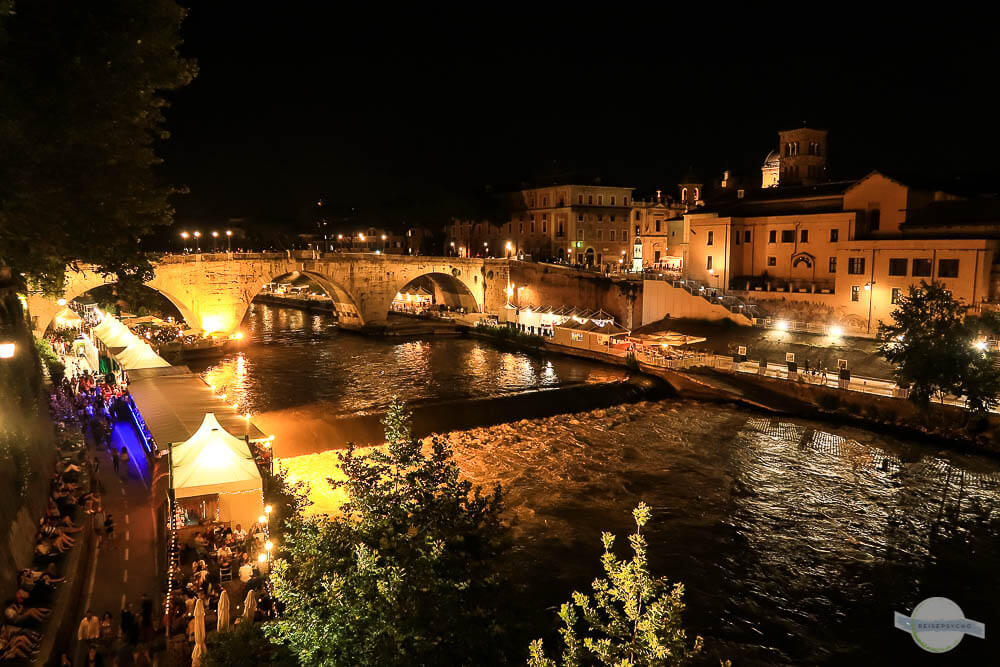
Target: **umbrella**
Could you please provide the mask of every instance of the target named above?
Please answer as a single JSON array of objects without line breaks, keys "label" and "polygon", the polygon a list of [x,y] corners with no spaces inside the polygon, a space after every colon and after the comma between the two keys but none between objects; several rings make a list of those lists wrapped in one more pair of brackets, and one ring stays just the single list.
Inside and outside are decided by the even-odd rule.
[{"label": "umbrella", "polygon": [[217,611],[217,629],[219,632],[223,632],[229,629],[230,617],[230,605],[227,591],[223,589],[220,595]]},{"label": "umbrella", "polygon": [[206,633],[205,626],[205,609],[203,600],[199,598],[196,603],[194,615],[195,626],[194,627],[194,640],[195,644],[192,656],[192,663],[193,667],[200,667],[202,658],[208,650],[205,644],[205,637]]},{"label": "umbrella", "polygon": [[254,591],[251,589],[248,593],[244,605],[245,608],[243,616],[245,621],[252,623],[254,618],[257,607],[256,597]]}]

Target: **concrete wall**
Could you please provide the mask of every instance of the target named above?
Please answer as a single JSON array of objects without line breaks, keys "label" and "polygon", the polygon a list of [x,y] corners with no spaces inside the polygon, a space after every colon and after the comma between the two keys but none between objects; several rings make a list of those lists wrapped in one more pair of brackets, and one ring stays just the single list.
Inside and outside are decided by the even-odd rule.
[{"label": "concrete wall", "polygon": [[723,306],[711,303],[703,298],[692,294],[681,288],[676,288],[664,281],[643,281],[643,287],[641,324],[646,324],[660,320],[666,317],[708,320],[712,321],[729,320],[742,325],[750,325],[751,321],[747,318],[733,313]]},{"label": "concrete wall", "polygon": [[642,283],[554,265],[519,262],[510,262],[510,279],[512,287],[510,302],[521,307],[532,305],[571,306],[595,310],[602,309],[614,316],[618,323],[627,328],[639,327],[642,310]]}]

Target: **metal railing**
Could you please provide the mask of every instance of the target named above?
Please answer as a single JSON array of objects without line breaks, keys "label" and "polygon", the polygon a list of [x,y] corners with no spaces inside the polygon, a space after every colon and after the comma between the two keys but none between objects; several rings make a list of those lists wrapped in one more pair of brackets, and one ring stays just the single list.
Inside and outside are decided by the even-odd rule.
[{"label": "metal railing", "polygon": [[671,282],[672,287],[683,289],[693,295],[700,297],[713,304],[722,306],[734,314],[742,315],[750,319],[765,317],[766,313],[758,304],[751,303],[742,297],[731,294],[724,289],[707,285],[699,281],[688,279],[678,279]]}]

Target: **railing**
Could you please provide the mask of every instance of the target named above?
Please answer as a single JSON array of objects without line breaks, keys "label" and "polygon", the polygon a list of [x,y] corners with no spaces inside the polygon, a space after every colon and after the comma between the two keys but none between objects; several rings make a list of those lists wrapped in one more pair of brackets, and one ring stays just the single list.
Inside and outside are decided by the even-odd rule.
[{"label": "railing", "polygon": [[[842,380],[833,372],[789,372],[786,366],[770,363],[763,367],[756,361],[737,362],[730,356],[724,356],[707,353],[680,353],[669,355],[662,355],[654,353],[636,352],[636,360],[651,366],[673,370],[682,370],[694,368],[708,368],[736,373],[742,373],[790,381],[802,384],[835,388],[858,392],[897,398],[907,398],[910,391],[889,380],[859,376],[855,376],[848,380]],[[956,397],[946,397],[945,402],[954,405],[964,405],[963,401]]]},{"label": "railing", "polygon": [[700,297],[713,304],[722,306],[731,312],[751,319],[764,317],[766,313],[759,305],[747,301],[741,297],[730,294],[720,288],[708,286],[696,280],[685,279],[681,280],[672,280],[671,285],[675,288],[683,289],[693,295]]},{"label": "railing", "polygon": [[848,323],[840,323],[832,324],[758,317],[752,319],[755,327],[775,329],[787,331],[835,336],[845,335],[866,336],[870,333],[866,327],[862,327]]}]

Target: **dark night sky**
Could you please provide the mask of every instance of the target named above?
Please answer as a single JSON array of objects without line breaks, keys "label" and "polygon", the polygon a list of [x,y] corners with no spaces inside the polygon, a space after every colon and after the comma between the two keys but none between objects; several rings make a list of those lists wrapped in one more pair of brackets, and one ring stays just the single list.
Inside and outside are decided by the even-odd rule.
[{"label": "dark night sky", "polygon": [[556,175],[648,189],[672,186],[690,167],[712,180],[725,168],[759,179],[759,163],[777,141],[776,130],[805,121],[831,130],[830,160],[833,177],[851,177],[878,168],[980,179],[993,169],[1000,141],[991,103],[996,53],[967,34],[962,48],[902,26],[880,26],[876,37],[845,28],[816,32],[807,22],[794,25],[810,34],[780,39],[780,20],[754,26],[735,16],[729,30],[713,26],[718,19],[672,17],[681,23],[617,12],[571,19],[510,10],[504,17],[440,12],[427,4],[407,14],[386,5],[377,17],[273,3],[267,13],[248,11],[249,4],[221,1],[197,3],[184,26],[185,54],[199,60],[200,76],[190,87],[174,95],[167,120],[173,138],[161,149],[168,178],[192,190],[176,202],[180,219],[243,216],[291,223],[319,196],[336,211],[353,208],[390,226],[462,213],[469,195],[548,182]]}]

